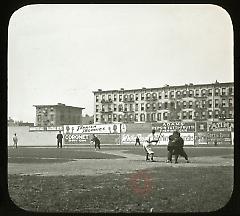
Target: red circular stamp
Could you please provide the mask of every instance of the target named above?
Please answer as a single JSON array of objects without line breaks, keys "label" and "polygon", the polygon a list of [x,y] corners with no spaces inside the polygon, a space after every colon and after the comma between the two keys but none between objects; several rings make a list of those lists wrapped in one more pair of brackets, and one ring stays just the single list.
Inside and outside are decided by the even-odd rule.
[{"label": "red circular stamp", "polygon": [[131,189],[132,189],[134,193],[140,196],[144,196],[150,194],[150,193],[152,189],[152,185],[151,181],[152,181],[150,177],[149,173],[146,173],[148,172],[144,170],[140,170],[135,173],[131,174],[129,181]]}]

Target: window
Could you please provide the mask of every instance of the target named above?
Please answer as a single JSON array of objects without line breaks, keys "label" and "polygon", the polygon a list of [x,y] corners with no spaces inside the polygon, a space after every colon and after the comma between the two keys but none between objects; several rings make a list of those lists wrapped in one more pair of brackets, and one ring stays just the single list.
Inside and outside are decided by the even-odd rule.
[{"label": "window", "polygon": [[108,111],[112,111],[111,105],[108,105]]},{"label": "window", "polygon": [[215,107],[218,108],[219,106],[219,99],[215,99]]},{"label": "window", "polygon": [[157,99],[157,94],[156,93],[152,93],[152,97],[154,101],[155,100]]},{"label": "window", "polygon": [[127,104],[124,104],[124,111],[127,111]]},{"label": "window", "polygon": [[151,119],[152,121],[156,121],[156,114],[154,113],[151,114]]},{"label": "window", "polygon": [[147,93],[146,96],[146,100],[150,100],[151,96],[150,93]]},{"label": "window", "polygon": [[193,106],[193,101],[189,101],[189,108],[192,108]]},{"label": "window", "polygon": [[218,96],[219,94],[219,89],[217,87],[215,90],[215,96]]},{"label": "window", "polygon": [[138,114],[135,114],[135,121],[138,122]]},{"label": "window", "polygon": [[154,102],[152,105],[152,110],[154,110],[155,112],[156,108],[156,104]]},{"label": "window", "polygon": [[100,121],[99,120],[99,116],[97,114],[95,120],[96,118],[96,122]]},{"label": "window", "polygon": [[187,117],[186,111],[183,111],[182,114],[182,119],[186,119]]},{"label": "window", "polygon": [[197,120],[199,117],[199,112],[195,112],[194,115]]},{"label": "window", "polygon": [[168,118],[168,114],[169,113],[165,112],[163,114],[163,120],[167,120]]},{"label": "window", "polygon": [[195,96],[198,97],[199,95],[199,89],[196,89],[195,92]]},{"label": "window", "polygon": [[130,101],[134,101],[134,95],[132,94],[130,94]]},{"label": "window", "polygon": [[50,120],[53,121],[54,121],[54,115],[52,113],[50,116]]},{"label": "window", "polygon": [[121,113],[118,117],[118,122],[121,122],[122,121],[122,117]]},{"label": "window", "polygon": [[178,101],[176,103],[176,108],[179,109],[181,108],[181,103],[182,102]]},{"label": "window", "polygon": [[229,107],[232,107],[233,105],[233,99],[231,98],[229,98]]},{"label": "window", "polygon": [[229,110],[229,118],[233,118],[233,111],[231,110]]},{"label": "window", "polygon": [[233,94],[233,88],[231,87],[229,87],[228,91],[230,96],[231,95]]},{"label": "window", "polygon": [[115,93],[114,95],[113,98],[114,96],[114,101],[118,100],[117,99],[117,95]]},{"label": "window", "polygon": [[199,101],[195,101],[195,107],[198,108],[199,108]]},{"label": "window", "polygon": [[186,97],[187,95],[187,91],[185,90],[183,90],[183,97]]},{"label": "window", "polygon": [[146,105],[146,109],[149,110],[150,108],[150,104],[148,102]]},{"label": "window", "polygon": [[114,104],[114,111],[117,111],[117,106],[118,105]]},{"label": "window", "polygon": [[193,90],[189,90],[189,97],[193,97]]},{"label": "window", "polygon": [[171,91],[170,94],[170,98],[174,98],[174,91]]},{"label": "window", "polygon": [[96,102],[100,101],[99,100],[99,96],[97,94],[96,98]]},{"label": "window", "polygon": [[113,114],[113,121],[117,121],[117,115],[115,114]]},{"label": "window", "polygon": [[99,105],[96,105],[96,112],[99,112]]},{"label": "window", "polygon": [[168,92],[165,91],[164,94],[164,98],[167,99],[168,97]]},{"label": "window", "polygon": [[222,88],[222,95],[225,96],[226,94],[226,88]]},{"label": "window", "polygon": [[144,93],[141,93],[141,100],[144,100]]},{"label": "window", "polygon": [[176,97],[179,98],[181,97],[181,92],[179,91],[176,92]]},{"label": "window", "polygon": [[105,100],[105,95],[102,95],[102,100]]},{"label": "window", "polygon": [[214,116],[215,118],[219,118],[219,110],[215,110],[215,115]]},{"label": "window", "polygon": [[210,109],[208,112],[208,118],[212,118],[212,111]]},{"label": "window", "polygon": [[124,101],[127,101],[128,97],[129,96],[125,94],[124,97]]},{"label": "window", "polygon": [[168,109],[168,102],[164,102],[164,109]]},{"label": "window", "polygon": [[208,96],[212,96],[212,89],[208,89]]},{"label": "window", "polygon": [[122,95],[119,95],[119,100],[121,103],[122,99]]},{"label": "window", "polygon": [[187,108],[187,102],[185,101],[183,101],[183,107],[184,109]]},{"label": "window", "polygon": [[132,122],[134,120],[133,115],[134,114],[130,114],[129,117],[130,122]]},{"label": "window", "polygon": [[203,89],[201,91],[201,96],[204,97],[206,96],[206,91],[207,90]]},{"label": "window", "polygon": [[145,121],[145,114],[142,113],[140,116],[140,121],[143,121],[141,122]]},{"label": "window", "polygon": [[158,104],[158,109],[160,110],[162,106],[162,103],[160,101]]},{"label": "window", "polygon": [[170,106],[172,110],[173,109],[175,108],[175,103],[174,102],[170,102]]},{"label": "window", "polygon": [[41,115],[37,115],[37,121],[40,122],[41,120]]},{"label": "window", "polygon": [[188,116],[189,114],[189,119],[192,119],[193,118],[192,113],[192,111],[189,111]]},{"label": "window", "polygon": [[110,121],[111,123],[112,119],[112,115],[110,113],[108,116],[108,121]]},{"label": "window", "polygon": [[138,101],[138,94],[135,94],[135,100]]},{"label": "window", "polygon": [[161,121],[161,113],[158,113],[157,116],[157,121]]},{"label": "window", "polygon": [[135,111],[138,111],[138,104],[135,104]]},{"label": "window", "polygon": [[162,99],[162,92],[159,92],[158,94],[158,98],[161,99]]},{"label": "window", "polygon": [[204,111],[202,111],[202,117],[203,119],[206,118],[206,112]]},{"label": "window", "polygon": [[141,111],[144,111],[144,103],[141,103]]},{"label": "window", "polygon": [[110,102],[112,98],[111,95],[108,95],[108,99]]},{"label": "window", "polygon": [[211,108],[212,108],[212,100],[208,100],[208,107]]},{"label": "window", "polygon": [[130,104],[130,111],[133,111],[133,104]]},{"label": "window", "polygon": [[102,111],[105,112],[105,108],[103,104],[102,107]]},{"label": "window", "polygon": [[222,107],[226,107],[226,99],[223,98],[222,101]]},{"label": "window", "polygon": [[206,108],[206,100],[202,100],[202,108]]},{"label": "window", "polygon": [[119,112],[122,112],[123,110],[123,106],[120,104],[118,107]]}]

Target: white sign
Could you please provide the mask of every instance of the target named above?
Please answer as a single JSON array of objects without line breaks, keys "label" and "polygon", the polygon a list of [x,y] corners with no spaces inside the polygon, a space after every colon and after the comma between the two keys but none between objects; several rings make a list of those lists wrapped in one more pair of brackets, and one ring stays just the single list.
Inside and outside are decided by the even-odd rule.
[{"label": "white sign", "polygon": [[111,124],[95,125],[91,124],[93,125],[64,125],[64,134],[69,134],[73,133],[76,134],[89,133],[94,134],[92,133],[97,133],[115,134],[120,133],[120,124]]}]

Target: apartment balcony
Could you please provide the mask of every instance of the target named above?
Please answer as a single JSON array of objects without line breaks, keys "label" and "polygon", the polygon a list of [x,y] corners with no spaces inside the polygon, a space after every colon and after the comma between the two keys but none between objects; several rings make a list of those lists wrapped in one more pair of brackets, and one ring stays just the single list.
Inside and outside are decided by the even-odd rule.
[{"label": "apartment balcony", "polygon": [[107,100],[103,99],[102,98],[101,103],[113,103],[112,99]]},{"label": "apartment balcony", "polygon": [[134,98],[128,98],[126,99],[127,98],[123,99],[123,102],[126,103],[131,103],[135,102]]},{"label": "apartment balcony", "polygon": [[110,110],[102,110],[99,112],[104,113],[112,113],[114,111]]}]

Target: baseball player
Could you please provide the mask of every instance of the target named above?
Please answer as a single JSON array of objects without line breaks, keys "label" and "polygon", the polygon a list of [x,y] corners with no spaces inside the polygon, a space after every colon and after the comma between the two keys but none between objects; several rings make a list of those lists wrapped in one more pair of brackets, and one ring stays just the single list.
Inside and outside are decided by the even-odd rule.
[{"label": "baseball player", "polygon": [[146,152],[146,161],[149,161],[149,154],[151,157],[151,161],[154,162],[154,161],[153,157],[154,153],[151,148],[151,145],[156,145],[159,140],[159,136],[156,136],[155,133],[155,129],[153,129],[151,134],[148,136],[147,140],[143,143],[143,147]]},{"label": "baseball player", "polygon": [[100,141],[96,135],[94,133],[93,135],[93,139],[92,137],[91,142],[94,142],[95,144],[95,151],[97,148],[97,146],[100,151]]}]

